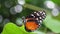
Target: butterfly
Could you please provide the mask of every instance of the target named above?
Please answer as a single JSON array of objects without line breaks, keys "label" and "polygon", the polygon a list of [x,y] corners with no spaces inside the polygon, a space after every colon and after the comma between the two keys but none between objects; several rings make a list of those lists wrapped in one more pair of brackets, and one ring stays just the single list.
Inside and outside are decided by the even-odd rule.
[{"label": "butterfly", "polygon": [[46,17],[46,12],[44,11],[35,11],[33,12],[29,15],[24,18],[23,19],[24,24],[25,28],[25,30],[29,32],[37,30],[40,26],[41,28],[41,25],[43,21]]}]

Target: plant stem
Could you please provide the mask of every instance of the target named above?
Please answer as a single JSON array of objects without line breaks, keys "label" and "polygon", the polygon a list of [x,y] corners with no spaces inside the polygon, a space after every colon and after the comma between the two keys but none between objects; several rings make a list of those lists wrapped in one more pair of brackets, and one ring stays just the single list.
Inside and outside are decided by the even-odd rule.
[{"label": "plant stem", "polygon": [[27,8],[38,11],[41,10],[49,11],[49,10],[42,8],[29,4],[25,3],[27,4],[23,5],[23,7]]},{"label": "plant stem", "polygon": [[40,10],[44,10],[45,9],[34,6],[30,4],[25,4],[23,7],[27,8],[38,11]]}]

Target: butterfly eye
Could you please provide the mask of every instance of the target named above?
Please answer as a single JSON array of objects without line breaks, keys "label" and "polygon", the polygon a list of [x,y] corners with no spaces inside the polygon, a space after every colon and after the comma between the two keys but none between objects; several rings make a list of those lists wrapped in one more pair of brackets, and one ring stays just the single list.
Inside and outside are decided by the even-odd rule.
[{"label": "butterfly eye", "polygon": [[23,15],[22,19],[25,24],[26,20],[24,16]]}]

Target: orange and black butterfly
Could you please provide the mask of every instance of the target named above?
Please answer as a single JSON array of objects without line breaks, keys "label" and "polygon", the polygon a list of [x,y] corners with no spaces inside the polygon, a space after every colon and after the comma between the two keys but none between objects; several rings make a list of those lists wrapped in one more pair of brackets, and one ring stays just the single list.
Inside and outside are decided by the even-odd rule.
[{"label": "orange and black butterfly", "polygon": [[29,32],[33,31],[39,28],[41,25],[43,21],[46,17],[46,15],[45,11],[35,11],[33,12],[29,15],[23,19],[24,24],[25,26],[25,30]]}]

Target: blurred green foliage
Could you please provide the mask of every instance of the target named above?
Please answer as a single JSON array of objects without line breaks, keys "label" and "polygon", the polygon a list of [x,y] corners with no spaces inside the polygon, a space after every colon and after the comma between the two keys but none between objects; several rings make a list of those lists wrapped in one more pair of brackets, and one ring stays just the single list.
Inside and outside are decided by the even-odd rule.
[{"label": "blurred green foliage", "polygon": [[59,6],[60,6],[60,0],[52,0],[53,2]]},{"label": "blurred green foliage", "polygon": [[[38,31],[42,31],[42,32],[45,32],[46,33],[51,31],[51,32],[54,32],[54,33],[60,33],[60,15],[56,17],[55,17],[51,15],[51,12],[49,12],[50,10],[46,10],[46,9],[44,9],[44,1],[46,1],[46,0],[25,0],[28,5],[28,6],[26,4],[23,6],[23,11],[22,12],[15,15],[10,14],[10,9],[12,7],[14,6],[17,5],[17,0],[0,0],[1,3],[0,3],[0,14],[3,16],[4,20],[5,18],[9,18],[12,23],[9,23],[5,25],[2,34],[36,34],[31,32],[27,32],[25,31],[24,26],[21,27],[19,27],[14,24],[12,24],[15,23],[15,21],[17,17],[20,17],[21,18],[22,16],[26,16],[33,12],[34,10],[41,10],[41,9],[43,10],[46,10],[46,14],[47,14],[46,18],[43,23],[42,25],[41,28],[38,29]],[[6,8],[4,4],[5,1],[9,1],[11,5],[11,7],[10,8]],[[57,5],[60,6],[60,1],[59,0],[50,0],[57,4]],[[24,7],[24,6],[27,6],[27,7]],[[32,6],[35,6],[32,8]],[[37,9],[36,7],[38,7]],[[30,4],[32,4],[30,5]],[[12,3],[12,4],[11,3]],[[30,7],[31,7],[31,8]],[[36,9],[35,8],[36,8]],[[43,9],[42,9],[43,8]],[[49,29],[49,30],[48,30]]]},{"label": "blurred green foliage", "polygon": [[56,33],[60,33],[60,21],[57,20],[52,18],[51,14],[49,14],[45,17],[47,18],[44,20],[44,25],[54,32]]}]

